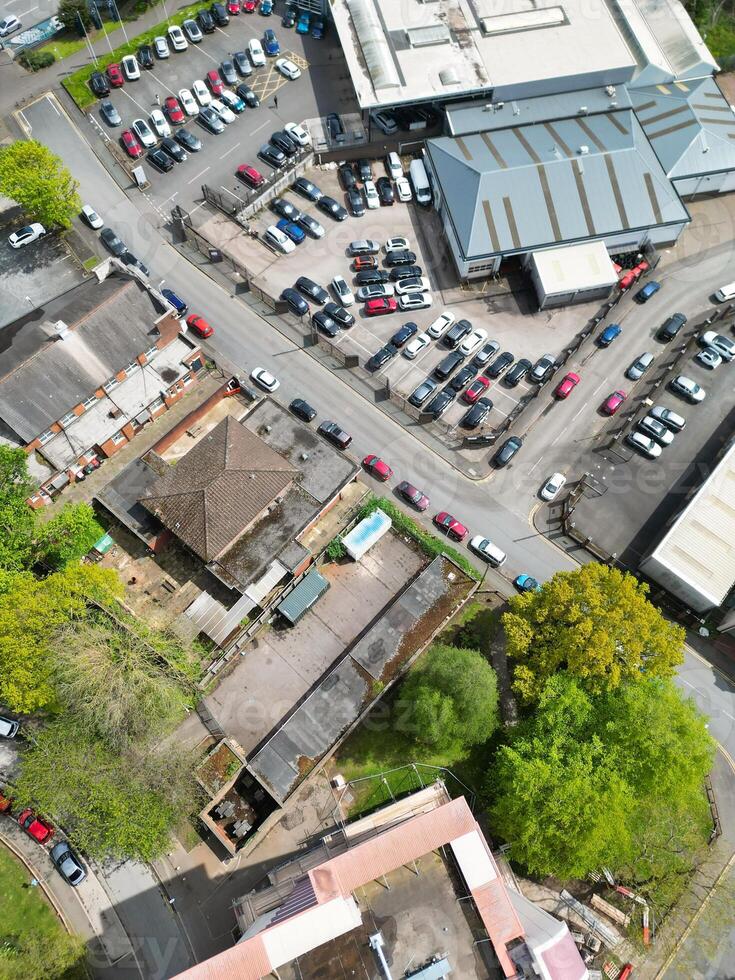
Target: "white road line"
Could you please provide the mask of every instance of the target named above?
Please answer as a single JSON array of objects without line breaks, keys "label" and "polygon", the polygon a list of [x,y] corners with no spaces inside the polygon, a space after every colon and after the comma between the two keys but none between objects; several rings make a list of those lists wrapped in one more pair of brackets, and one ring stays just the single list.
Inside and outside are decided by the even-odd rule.
[{"label": "white road line", "polygon": [[119,91],[128,98],[145,114],[149,111],[139,103],[122,87]]},{"label": "white road line", "polygon": [[219,27],[215,25],[216,26],[216,30],[223,34],[227,37],[229,38],[230,35]]},{"label": "white road line", "polygon": [[253,136],[264,128],[269,125],[269,121],[266,121],[250,133],[249,136]]},{"label": "white road line", "polygon": [[564,434],[564,430],[562,430],[551,443],[550,446],[554,446]]},{"label": "white road line", "polygon": [[[691,688],[704,697],[708,697],[708,694],[689,682],[680,675],[679,678],[682,682]],[[735,721],[735,717],[724,709],[722,708],[716,708],[724,715],[734,721]]]},{"label": "white road line", "polygon": [[38,6],[35,6],[20,14],[16,15],[17,16],[21,19],[26,16],[30,13],[38,9]]},{"label": "white road line", "polygon": [[531,475],[536,468],[541,462],[542,461],[542,457],[541,456],[528,471],[528,475]]},{"label": "white road line", "polygon": [[59,110],[56,107],[54,99],[47,95],[46,100],[57,116],[60,116]]},{"label": "white road line", "polygon": [[205,174],[210,168],[209,166],[205,168],[200,172],[200,173],[190,179],[187,183],[190,184],[197,180]]},{"label": "white road line", "polygon": [[581,407],[577,413],[573,416],[572,422],[574,422],[581,413],[587,408],[588,402],[585,402]]},{"label": "white road line", "polygon": [[222,154],[220,158],[222,160],[241,145],[240,141],[239,141],[235,144],[229,149]]},{"label": "white road line", "polygon": [[200,46],[197,50],[200,53],[206,55],[214,64],[219,64],[218,60],[215,58]]},{"label": "white road line", "polygon": [[593,393],[592,397],[593,399],[601,389],[608,384],[607,380],[603,380],[598,386]]},{"label": "white road line", "polygon": [[192,214],[197,210],[202,207],[206,204],[206,201],[202,201],[193,208],[191,210],[188,214]]},{"label": "white road line", "polygon": [[223,191],[236,199],[246,207],[246,202],[236,194],[232,191],[227,188],[223,185],[220,185]]},{"label": "white road line", "polygon": [[179,192],[175,191],[171,196],[163,201],[160,206],[161,208],[176,197],[177,196]]}]

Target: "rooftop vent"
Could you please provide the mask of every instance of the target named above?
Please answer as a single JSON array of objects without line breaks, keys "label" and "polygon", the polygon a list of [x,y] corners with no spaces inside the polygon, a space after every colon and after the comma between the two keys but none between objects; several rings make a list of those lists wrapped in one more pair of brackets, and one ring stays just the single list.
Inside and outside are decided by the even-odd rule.
[{"label": "rooftop vent", "polygon": [[57,339],[62,340],[66,340],[70,335],[70,330],[67,324],[64,321],[60,320],[54,324],[54,329],[57,335]]},{"label": "rooftop vent", "polygon": [[589,152],[589,147],[586,145],[581,145],[578,149],[578,154],[583,155],[587,155]]},{"label": "rooftop vent", "polygon": [[459,75],[454,67],[449,67],[441,70],[439,73],[439,78],[443,86],[447,86],[459,83],[460,81]]},{"label": "rooftop vent", "polygon": [[310,458],[308,453],[303,451],[300,455],[300,459],[305,462],[306,461]]},{"label": "rooftop vent", "polygon": [[408,28],[405,33],[408,42],[412,48],[444,44],[450,42],[450,33],[448,28],[445,24],[437,23],[415,28]]}]

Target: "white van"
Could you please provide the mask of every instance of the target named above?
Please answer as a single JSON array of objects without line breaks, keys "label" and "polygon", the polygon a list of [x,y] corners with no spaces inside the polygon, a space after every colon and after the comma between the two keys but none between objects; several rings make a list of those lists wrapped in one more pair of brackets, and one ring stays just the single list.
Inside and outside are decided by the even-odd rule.
[{"label": "white van", "polygon": [[716,299],[721,302],[727,302],[735,299],[735,282],[719,287],[719,289],[714,294]]},{"label": "white van", "polygon": [[432,192],[428,177],[423,161],[419,159],[415,159],[411,161],[409,169],[409,176],[414,192],[415,197],[417,202],[422,205],[429,205],[432,200]]}]

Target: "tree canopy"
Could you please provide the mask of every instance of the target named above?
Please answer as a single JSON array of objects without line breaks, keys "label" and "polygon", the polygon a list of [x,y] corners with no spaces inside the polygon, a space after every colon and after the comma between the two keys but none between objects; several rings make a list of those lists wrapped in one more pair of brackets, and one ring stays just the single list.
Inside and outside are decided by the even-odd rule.
[{"label": "tree canopy", "polygon": [[81,201],[77,192],[78,184],[59,158],[40,142],[33,140],[19,140],[0,150],[0,193],[19,204],[32,220],[41,222],[48,230],[55,227],[68,228],[74,215],[80,211]]},{"label": "tree canopy", "polygon": [[630,574],[591,562],[577,571],[558,573],[538,591],[516,596],[510,600],[510,611],[503,616],[508,655],[513,665],[513,686],[520,699],[527,704],[537,701],[547,680],[564,669],[577,678],[583,687],[593,693],[613,690],[625,680],[642,676],[666,678],[672,676],[676,666],[683,661],[684,629],[666,620],[647,598],[648,587]]},{"label": "tree canopy", "polygon": [[96,519],[92,508],[88,503],[67,504],[48,521],[40,525],[38,529],[36,547],[38,560],[55,569],[61,568],[70,562],[79,560],[88,553],[95,543],[103,535],[103,529]]},{"label": "tree canopy", "polygon": [[27,457],[23,448],[13,448],[0,444],[0,569],[15,571],[27,568],[33,559],[34,549],[33,542],[36,516],[25,501],[34,489],[27,472]]},{"label": "tree canopy", "polygon": [[440,751],[453,751],[459,755],[464,748],[486,741],[498,726],[498,698],[495,672],[478,651],[437,645],[430,649],[416,667],[410,672],[401,689],[400,702],[408,709],[400,724],[401,730],[420,743]]}]

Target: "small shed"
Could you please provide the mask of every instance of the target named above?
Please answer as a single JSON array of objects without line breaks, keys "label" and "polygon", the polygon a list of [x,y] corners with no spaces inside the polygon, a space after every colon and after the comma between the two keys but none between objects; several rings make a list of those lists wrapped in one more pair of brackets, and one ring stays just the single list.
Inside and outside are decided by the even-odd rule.
[{"label": "small shed", "polygon": [[292,625],[295,625],[330,587],[328,580],[321,575],[316,569],[312,568],[301,581],[277,607],[277,611]]},{"label": "small shed", "polygon": [[378,507],[374,512],[357,524],[342,540],[342,545],[349,556],[357,561],[389,530],[392,524],[391,518]]},{"label": "small shed", "polygon": [[604,242],[598,240],[584,243],[531,252],[529,259],[529,269],[537,293],[540,309],[605,299],[619,280]]}]

